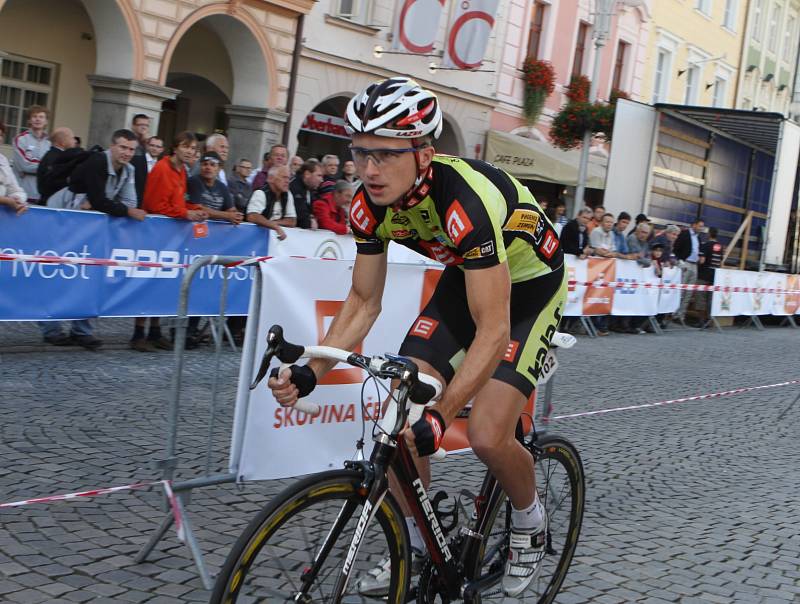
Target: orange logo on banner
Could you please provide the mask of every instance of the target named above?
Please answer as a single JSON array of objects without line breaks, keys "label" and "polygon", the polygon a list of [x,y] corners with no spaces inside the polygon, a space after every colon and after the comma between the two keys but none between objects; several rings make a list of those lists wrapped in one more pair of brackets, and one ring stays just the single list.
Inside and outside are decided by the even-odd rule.
[{"label": "orange logo on banner", "polygon": [[[784,304],[785,312],[791,315],[796,314],[800,306],[800,294],[785,294]],[[800,290],[800,275],[787,275],[786,282],[786,290]]]},{"label": "orange logo on banner", "polygon": [[415,323],[408,335],[420,337],[426,340],[430,338],[440,322],[428,317],[420,316]]},{"label": "orange logo on banner", "polygon": [[209,233],[208,224],[205,222],[197,222],[193,224],[193,232],[194,238],[203,238],[207,237]]},{"label": "orange logo on banner", "polygon": [[[602,287],[588,286],[585,292],[583,302],[583,315],[611,315],[614,293],[614,287]],[[615,260],[604,258],[589,258],[587,268],[587,281],[591,282],[600,281],[604,281],[611,282],[615,281]]]},{"label": "orange logo on banner", "polygon": [[[324,385],[359,384],[363,382],[362,370],[357,368],[349,368],[345,369],[334,369],[328,372],[318,383]],[[326,317],[334,317],[340,310],[344,302],[342,301],[331,301],[317,300],[315,304],[318,343],[322,343],[326,332],[324,322]],[[360,354],[364,345],[361,343],[353,350]]]}]

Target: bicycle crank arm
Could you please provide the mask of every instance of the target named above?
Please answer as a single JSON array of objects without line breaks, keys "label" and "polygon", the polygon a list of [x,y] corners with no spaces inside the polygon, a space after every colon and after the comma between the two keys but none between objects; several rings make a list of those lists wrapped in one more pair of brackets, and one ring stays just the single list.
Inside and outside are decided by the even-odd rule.
[{"label": "bicycle crank arm", "polygon": [[479,594],[483,596],[493,594],[495,594],[495,591],[487,592],[493,587],[502,579],[505,570],[501,568],[493,573],[483,576],[474,581],[468,582],[463,588],[463,599],[467,602],[472,601]]}]

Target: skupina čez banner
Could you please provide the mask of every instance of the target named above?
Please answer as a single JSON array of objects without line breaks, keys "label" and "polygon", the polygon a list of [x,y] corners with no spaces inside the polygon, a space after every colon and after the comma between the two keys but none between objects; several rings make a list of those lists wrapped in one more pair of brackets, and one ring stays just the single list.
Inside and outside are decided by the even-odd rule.
[{"label": "skupina \u010dez banner", "polygon": [[[322,414],[313,418],[304,413],[279,407],[264,384],[251,393],[248,388],[253,368],[247,359],[261,360],[269,327],[274,324],[282,325],[289,341],[307,345],[320,343],[350,289],[353,261],[292,257],[275,257],[261,264],[263,278],[262,307],[258,321],[248,321],[248,330],[257,329],[256,345],[245,347],[238,390],[231,450],[230,469],[245,480],[260,480],[293,476],[337,467],[355,455],[355,443],[361,436],[362,420],[371,431],[370,419],[380,416],[380,402],[387,395],[370,383],[365,391],[365,402],[361,405],[361,388],[365,376],[362,370],[339,366],[328,374],[308,399],[321,406]],[[658,279],[634,262],[595,259],[581,260],[570,258],[570,273],[579,282],[625,280],[631,284],[630,291],[598,286],[589,287],[578,285],[571,287],[569,307],[577,314],[656,314],[662,303],[667,312],[676,308],[679,297],[670,292],[662,299],[658,289],[646,290],[632,285]],[[396,353],[408,329],[424,333],[431,328],[418,314],[428,301],[441,275],[441,267],[421,264],[390,263],[381,316],[358,350],[367,354]],[[466,426],[459,424],[448,429],[444,446],[449,450],[462,450],[469,445],[465,438]],[[341,241],[330,241],[323,247],[347,253],[351,248]],[[286,451],[313,450],[314,455],[285,455]]]}]

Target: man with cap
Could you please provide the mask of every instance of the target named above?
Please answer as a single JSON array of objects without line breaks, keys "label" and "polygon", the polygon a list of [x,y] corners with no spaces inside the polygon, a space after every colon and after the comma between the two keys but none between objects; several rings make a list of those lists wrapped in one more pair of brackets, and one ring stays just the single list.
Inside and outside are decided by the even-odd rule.
[{"label": "man with cap", "polygon": [[199,173],[188,180],[188,193],[190,201],[201,206],[211,219],[224,220],[239,225],[243,219],[243,214],[236,209],[231,195],[227,187],[219,178],[222,162],[220,155],[213,151],[207,151],[201,156]]}]

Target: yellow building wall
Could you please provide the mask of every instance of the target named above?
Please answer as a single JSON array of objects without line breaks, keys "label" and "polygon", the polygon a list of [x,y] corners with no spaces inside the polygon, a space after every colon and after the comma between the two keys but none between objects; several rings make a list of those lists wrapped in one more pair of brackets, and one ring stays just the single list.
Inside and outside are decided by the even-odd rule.
[{"label": "yellow building wall", "polygon": [[[95,70],[95,44],[93,39],[82,39],[82,34],[94,35],[92,23],[81,2],[74,0],[9,0],[3,8],[0,23],[0,48],[8,53],[55,63],[58,67],[53,112],[48,130],[60,126],[68,126],[86,142],[88,136],[92,90],[86,77]],[[35,20],[31,18],[31,9],[36,6]]]},{"label": "yellow building wall", "polygon": [[712,106],[715,87],[706,88],[706,84],[714,83],[718,65],[732,69],[725,93],[724,107],[733,108],[734,104],[743,37],[745,32],[747,0],[739,0],[735,26],[731,31],[723,26],[726,0],[711,0],[712,9],[709,17],[695,8],[697,0],[655,0],[652,5],[652,23],[642,90],[642,101],[649,102],[653,101],[659,38],[678,38],[669,73],[669,84],[667,97],[659,101],[683,105],[685,98],[687,74],[678,75],[678,70],[687,70],[692,47],[712,58],[723,57],[698,64],[700,72],[696,105]]}]

